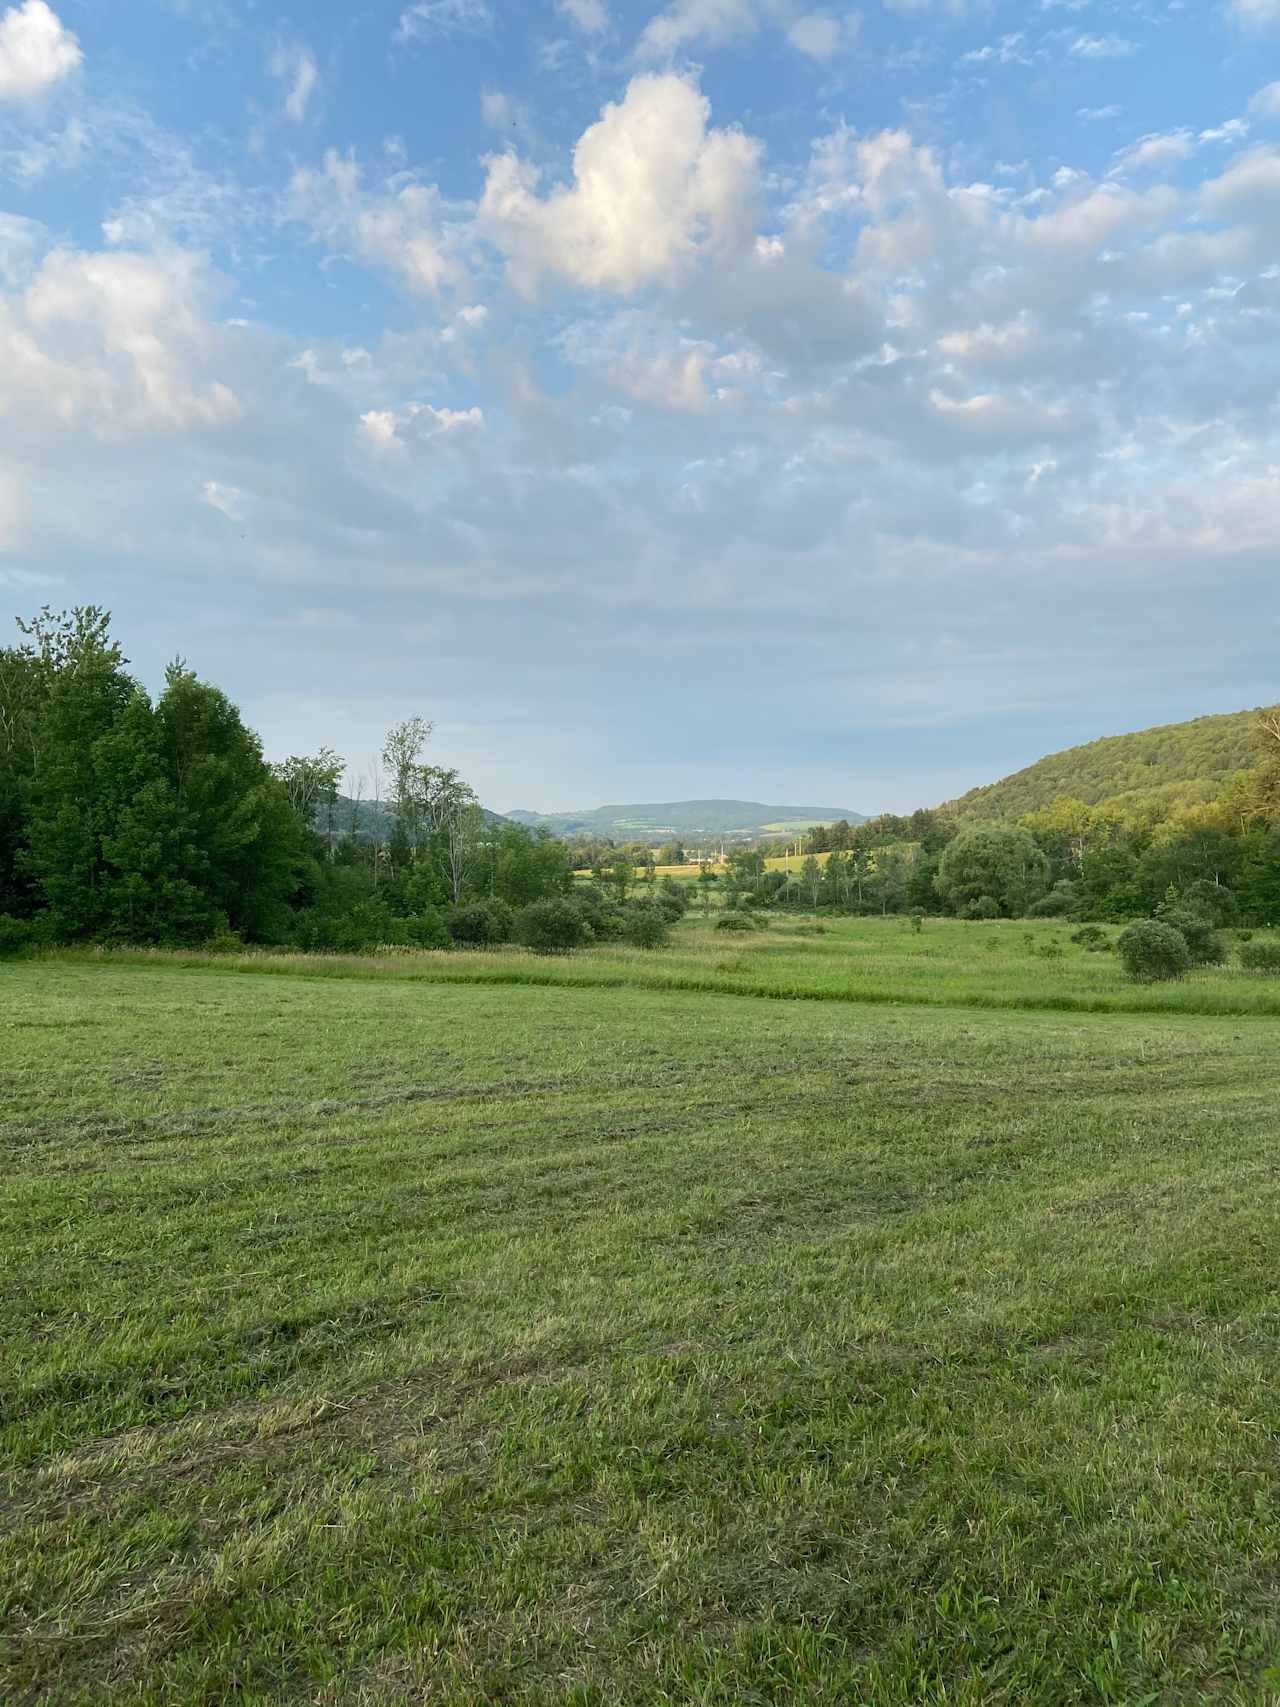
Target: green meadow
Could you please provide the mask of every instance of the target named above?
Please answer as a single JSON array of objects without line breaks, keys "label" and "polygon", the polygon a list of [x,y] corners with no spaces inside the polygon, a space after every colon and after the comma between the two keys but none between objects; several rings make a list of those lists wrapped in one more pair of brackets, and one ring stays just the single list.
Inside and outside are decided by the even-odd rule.
[{"label": "green meadow", "polygon": [[516,951],[322,958],[102,953],[0,963],[0,1701],[88,1707],[399,1704],[939,1704],[1280,1702],[1280,1158],[1280,983],[1226,967],[1145,989],[1054,924],[925,924],[885,919],[737,935],[689,921],[656,953],[609,947],[549,960]]}]

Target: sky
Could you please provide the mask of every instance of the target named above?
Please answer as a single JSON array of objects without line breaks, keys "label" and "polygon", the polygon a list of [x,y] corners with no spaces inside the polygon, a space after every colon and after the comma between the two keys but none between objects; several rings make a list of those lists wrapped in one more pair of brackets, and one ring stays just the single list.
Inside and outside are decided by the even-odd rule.
[{"label": "sky", "polygon": [[430,759],[458,767],[497,810],[718,795],[876,812],[930,804],[1082,739],[1280,698],[1280,0],[863,0],[856,8],[801,0],[150,0],[0,0],[0,617],[89,603],[108,607],[136,674],[153,688],[175,654],[230,692],[274,759],[330,745],[367,773],[388,725],[415,714],[434,721]]}]

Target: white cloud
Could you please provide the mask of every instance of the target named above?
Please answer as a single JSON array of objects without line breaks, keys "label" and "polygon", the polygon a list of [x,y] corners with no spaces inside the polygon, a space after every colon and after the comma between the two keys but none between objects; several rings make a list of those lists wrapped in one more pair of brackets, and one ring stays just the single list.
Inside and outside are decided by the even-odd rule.
[{"label": "white cloud", "polygon": [[1090,123],[1107,121],[1119,117],[1124,110],[1118,103],[1096,108],[1084,107],[1077,109],[1076,117],[1082,121]]},{"label": "white cloud", "polygon": [[291,211],[336,250],[350,244],[359,256],[394,271],[414,291],[432,295],[461,282],[465,273],[457,255],[458,234],[449,226],[437,188],[396,177],[378,191],[365,190],[358,163],[329,149],[319,170],[304,168],[295,173],[290,188]]},{"label": "white cloud", "polygon": [[412,402],[399,411],[387,409],[367,411],[360,417],[359,430],[368,446],[376,452],[403,454],[411,444],[480,430],[485,424],[482,409],[474,406],[463,411]]},{"label": "white cloud", "polygon": [[1146,135],[1118,153],[1112,173],[1128,173],[1169,167],[1189,158],[1195,152],[1191,133],[1185,129],[1174,132]]},{"label": "white cloud", "polygon": [[76,35],[65,27],[44,0],[23,0],[22,4],[10,7],[0,17],[0,101],[23,101],[38,97],[63,80],[81,65],[83,57]]},{"label": "white cloud", "polygon": [[1235,160],[1222,175],[1205,183],[1200,192],[1202,205],[1213,217],[1236,216],[1253,212],[1274,219],[1280,212],[1280,148],[1260,145]]},{"label": "white cloud", "polygon": [[840,50],[846,38],[846,30],[850,22],[856,24],[856,19],[842,19],[826,12],[816,11],[804,14],[792,22],[787,31],[788,42],[799,52],[817,61],[828,61]]},{"label": "white cloud", "polygon": [[556,0],[556,10],[586,35],[598,35],[607,31],[610,21],[608,9],[605,0]]},{"label": "white cloud", "polygon": [[1222,125],[1203,130],[1199,134],[1197,140],[1200,145],[1210,145],[1220,143],[1233,144],[1244,140],[1247,136],[1250,128],[1247,121],[1239,118],[1225,121]]},{"label": "white cloud", "polygon": [[643,58],[666,59],[697,42],[715,46],[753,36],[760,26],[756,0],[675,0],[674,4],[649,22],[637,43],[636,53]]},{"label": "white cloud", "polygon": [[1229,0],[1230,8],[1234,16],[1244,25],[1249,28],[1267,29],[1280,23],[1280,0]]},{"label": "white cloud", "polygon": [[490,158],[479,214],[480,229],[506,254],[516,288],[529,294],[544,275],[556,275],[577,286],[627,294],[648,285],[673,283],[710,252],[739,250],[752,234],[760,147],[739,131],[709,128],[710,105],[691,80],[670,73],[633,78],[621,103],[606,106],[599,121],[584,132],[574,151],[574,184],[538,195],[538,171],[512,153]]},{"label": "white cloud", "polygon": [[244,519],[245,512],[246,494],[236,486],[210,479],[202,482],[201,495],[204,502],[231,520],[237,522]]},{"label": "white cloud", "polygon": [[1280,118],[1280,81],[1275,81],[1265,86],[1256,93],[1250,102],[1249,107],[1250,112],[1260,117],[1269,118]]},{"label": "white cloud", "polygon": [[317,64],[311,52],[303,46],[295,44],[278,46],[271,56],[270,67],[272,75],[287,85],[284,103],[285,114],[292,122],[300,123],[305,120],[311,99],[318,85],[319,75]]},{"label": "white cloud", "polygon": [[436,37],[464,34],[485,34],[493,27],[494,17],[488,0],[417,0],[401,13],[396,32],[396,41],[403,43],[426,41]]},{"label": "white cloud", "polygon": [[1068,52],[1074,57],[1094,61],[1107,60],[1128,57],[1137,51],[1137,44],[1114,34],[1103,36],[1081,34],[1072,41]]},{"label": "white cloud", "polygon": [[211,286],[201,258],[175,251],[161,256],[57,250],[46,256],[21,294],[0,299],[0,416],[40,419],[74,431],[84,427],[97,438],[114,439],[229,424],[242,414],[237,396],[217,374],[218,335],[207,314]]}]

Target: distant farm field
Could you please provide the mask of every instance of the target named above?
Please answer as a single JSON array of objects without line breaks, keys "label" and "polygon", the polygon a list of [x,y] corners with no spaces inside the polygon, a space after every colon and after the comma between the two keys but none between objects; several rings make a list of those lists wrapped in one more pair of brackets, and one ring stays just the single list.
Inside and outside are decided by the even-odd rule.
[{"label": "distant farm field", "polygon": [[919,937],[892,920],[849,922],[820,937],[786,925],[746,939],[687,924],[665,952],[600,949],[560,962],[513,953],[260,963],[139,955],[0,964],[0,1337],[0,1701],[104,1707],[255,1703],[607,1704],[1257,1702],[1280,1701],[1280,1386],[1277,990],[1228,968],[1145,993],[1124,984],[1111,955],[1084,955],[1058,926],[929,924]]}]

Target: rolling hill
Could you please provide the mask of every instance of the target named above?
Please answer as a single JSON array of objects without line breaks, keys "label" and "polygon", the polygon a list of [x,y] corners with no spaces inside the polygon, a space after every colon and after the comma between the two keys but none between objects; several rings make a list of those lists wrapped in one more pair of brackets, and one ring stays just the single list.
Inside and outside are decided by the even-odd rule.
[{"label": "rolling hill", "polygon": [[1251,710],[1212,716],[1101,739],[1055,753],[993,784],[973,789],[939,808],[944,813],[969,822],[1012,821],[1066,796],[1092,805],[1109,804],[1129,813],[1163,810],[1214,799],[1229,776],[1258,762],[1253,738],[1258,712]]},{"label": "rolling hill", "polygon": [[616,804],[583,811],[549,814],[512,810],[505,816],[531,827],[544,827],[556,836],[598,836],[624,842],[668,838],[720,837],[742,839],[771,834],[784,835],[816,824],[847,820],[850,824],[864,822],[864,815],[845,808],[802,806],[779,806],[739,800],[698,800],[675,802]]}]

